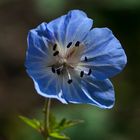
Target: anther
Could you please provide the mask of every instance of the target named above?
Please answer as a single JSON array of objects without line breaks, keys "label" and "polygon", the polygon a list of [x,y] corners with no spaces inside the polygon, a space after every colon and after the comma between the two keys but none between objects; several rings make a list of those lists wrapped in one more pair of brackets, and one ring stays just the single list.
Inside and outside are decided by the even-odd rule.
[{"label": "anther", "polygon": [[84,75],[84,71],[81,71],[80,73],[80,77],[83,77]]},{"label": "anther", "polygon": [[55,69],[56,68],[52,67],[52,72],[55,73]]},{"label": "anther", "polygon": [[68,49],[72,44],[72,42],[70,42],[67,46]]},{"label": "anther", "polygon": [[68,82],[68,84],[71,84],[72,83],[72,79],[69,79]]},{"label": "anther", "polygon": [[60,74],[60,69],[57,69],[56,71],[59,76]]},{"label": "anther", "polygon": [[85,60],[87,63],[88,60],[86,56],[85,55]]},{"label": "anther", "polygon": [[57,44],[54,44],[53,49],[55,52],[57,45]]},{"label": "anther", "polygon": [[78,40],[75,44],[75,46],[79,46],[80,44],[80,42]]},{"label": "anther", "polygon": [[53,56],[55,56],[59,54],[59,51],[55,51],[53,54]]},{"label": "anther", "polygon": [[90,75],[92,71],[93,70],[89,69],[88,75]]}]

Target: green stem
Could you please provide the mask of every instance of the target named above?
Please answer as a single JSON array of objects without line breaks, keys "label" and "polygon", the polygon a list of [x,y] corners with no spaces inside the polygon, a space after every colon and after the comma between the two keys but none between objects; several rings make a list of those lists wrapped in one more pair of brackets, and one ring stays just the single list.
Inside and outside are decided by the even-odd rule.
[{"label": "green stem", "polygon": [[45,140],[48,140],[49,138],[49,125],[50,111],[51,99],[50,98],[47,100],[45,100],[44,113],[44,136]]},{"label": "green stem", "polygon": [[51,100],[49,97],[48,103],[47,114],[47,130],[49,130],[50,126],[49,125],[50,113]]}]

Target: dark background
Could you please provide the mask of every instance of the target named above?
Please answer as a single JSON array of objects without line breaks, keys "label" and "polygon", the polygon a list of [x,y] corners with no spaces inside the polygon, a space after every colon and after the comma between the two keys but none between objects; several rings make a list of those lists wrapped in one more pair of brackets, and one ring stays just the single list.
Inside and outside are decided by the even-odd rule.
[{"label": "dark background", "polygon": [[140,62],[140,0],[62,0],[0,0],[0,140],[42,140],[41,136],[37,134],[35,130],[27,126],[18,119],[18,115],[21,114],[30,117],[36,117],[41,118],[42,116],[41,108],[43,108],[44,98],[38,95],[35,90],[31,79],[27,75],[25,71],[24,62],[27,45],[26,40],[28,31],[43,22],[49,22],[57,17],[67,13],[70,9],[80,9],[86,12],[94,21],[94,27],[109,27],[122,44],[126,52],[128,59],[128,64],[123,72],[112,79],[116,93],[116,103],[114,108],[110,110],[102,110],[96,107],[88,105],[63,105],[58,101],[54,100],[52,104],[52,109],[56,114],[58,118],[67,117],[76,119],[81,118],[86,122],[70,129],[66,133],[74,140],[139,140],[140,136]]}]

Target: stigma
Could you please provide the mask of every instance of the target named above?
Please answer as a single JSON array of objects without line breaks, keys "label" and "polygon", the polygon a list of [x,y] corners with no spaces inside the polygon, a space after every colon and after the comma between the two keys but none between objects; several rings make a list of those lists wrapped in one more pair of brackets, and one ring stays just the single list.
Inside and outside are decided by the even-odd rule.
[{"label": "stigma", "polygon": [[[79,41],[74,42],[76,43],[70,42],[65,46],[60,46],[59,43],[54,43],[54,45],[52,47],[52,54],[54,58],[52,58],[53,62],[54,62],[51,67],[51,69],[52,73],[58,75],[60,77],[64,76],[67,81],[68,84],[72,84],[73,82],[73,78],[75,71],[77,74],[77,72],[79,73],[79,77],[84,78],[85,76],[89,76],[92,72],[90,68],[87,72],[81,69],[80,71],[76,69],[78,68],[77,67],[81,62],[81,60],[82,54],[85,48],[83,44]],[[85,56],[84,59],[85,62],[89,61],[88,60],[87,56]]]}]

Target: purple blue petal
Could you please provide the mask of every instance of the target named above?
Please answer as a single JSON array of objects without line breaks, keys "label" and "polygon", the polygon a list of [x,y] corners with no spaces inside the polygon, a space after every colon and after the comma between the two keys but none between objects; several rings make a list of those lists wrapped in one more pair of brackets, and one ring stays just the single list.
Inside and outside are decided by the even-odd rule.
[{"label": "purple blue petal", "polygon": [[121,71],[122,71],[125,66],[127,62],[127,59],[124,51],[119,41],[108,28],[94,28],[94,29],[90,31],[87,37],[84,41],[86,46],[85,53],[84,51],[83,56],[85,56],[88,58],[88,62],[86,64],[87,67],[92,68],[93,72],[91,73],[98,79],[105,79],[113,76],[117,74]]},{"label": "purple blue petal", "polygon": [[60,17],[56,19],[49,23],[48,24],[48,29],[52,32],[54,36],[56,41],[60,43],[61,45],[65,46],[70,42],[76,43],[74,42],[78,41],[82,41],[82,40],[87,34],[91,28],[93,23],[93,22],[90,18],[89,19],[85,13],[79,10],[72,10],[66,15]]}]

